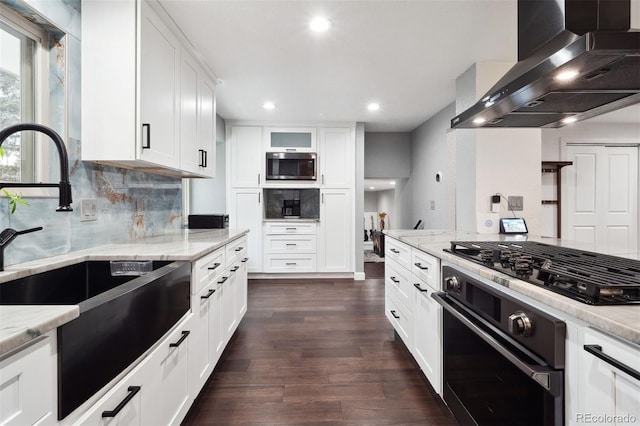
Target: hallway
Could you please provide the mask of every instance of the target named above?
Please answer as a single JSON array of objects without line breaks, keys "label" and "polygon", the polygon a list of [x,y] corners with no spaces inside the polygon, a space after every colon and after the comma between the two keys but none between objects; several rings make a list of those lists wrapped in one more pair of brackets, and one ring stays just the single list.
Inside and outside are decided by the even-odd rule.
[{"label": "hallway", "polygon": [[[212,376],[184,421],[185,425],[235,424],[254,425],[262,424],[369,425],[456,425],[447,409],[423,378],[403,345],[394,339],[393,329],[384,315],[384,278],[369,278],[364,281],[338,280],[249,280],[249,309]],[[364,264],[367,276],[379,276],[382,265]]]}]

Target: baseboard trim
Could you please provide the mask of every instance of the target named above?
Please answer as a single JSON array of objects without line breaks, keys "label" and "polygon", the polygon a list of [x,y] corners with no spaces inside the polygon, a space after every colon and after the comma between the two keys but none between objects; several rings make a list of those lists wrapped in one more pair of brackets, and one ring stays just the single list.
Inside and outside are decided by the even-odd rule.
[{"label": "baseboard trim", "polygon": [[365,273],[363,272],[354,272],[353,279],[356,281],[364,281],[365,279]]}]

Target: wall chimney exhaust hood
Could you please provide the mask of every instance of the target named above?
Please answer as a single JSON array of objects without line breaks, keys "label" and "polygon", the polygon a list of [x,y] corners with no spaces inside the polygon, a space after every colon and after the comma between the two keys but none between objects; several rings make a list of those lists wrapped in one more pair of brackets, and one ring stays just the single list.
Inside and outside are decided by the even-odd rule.
[{"label": "wall chimney exhaust hood", "polygon": [[631,0],[518,0],[518,62],[489,91],[480,101],[451,120],[451,128],[536,127],[555,128],[616,110],[640,102],[640,32],[631,31]]}]

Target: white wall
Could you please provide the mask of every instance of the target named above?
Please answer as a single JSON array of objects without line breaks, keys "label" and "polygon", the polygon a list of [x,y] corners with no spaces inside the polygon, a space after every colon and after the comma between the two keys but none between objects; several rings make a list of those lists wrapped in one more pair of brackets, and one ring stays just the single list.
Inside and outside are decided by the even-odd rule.
[{"label": "white wall", "polygon": [[364,166],[364,174],[365,178],[408,178],[411,173],[410,167],[411,167],[410,153],[411,147],[411,137],[409,133],[365,133]]},{"label": "white wall", "polygon": [[[401,216],[399,225],[403,228],[412,228],[418,220],[422,220],[425,229],[442,229],[447,227],[446,181],[454,172],[447,169],[447,130],[450,126],[450,120],[455,115],[454,104],[450,104],[416,129],[411,134],[411,168],[412,172],[409,182],[412,203],[410,207],[410,218],[407,224]],[[443,175],[440,182],[436,182],[436,175],[439,171]],[[405,206],[403,197],[399,196],[399,205]],[[432,201],[434,206],[432,211],[431,207]]]},{"label": "white wall", "polygon": [[397,218],[395,208],[395,189],[380,191],[378,193],[378,212],[384,212],[388,214],[385,218],[385,229],[398,229],[396,222]]}]

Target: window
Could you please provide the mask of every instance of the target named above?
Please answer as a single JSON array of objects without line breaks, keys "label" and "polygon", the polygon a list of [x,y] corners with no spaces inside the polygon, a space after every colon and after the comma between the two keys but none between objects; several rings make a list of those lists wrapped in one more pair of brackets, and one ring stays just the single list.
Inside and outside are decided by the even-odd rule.
[{"label": "window", "polygon": [[[44,80],[40,71],[45,66],[46,34],[43,30],[14,13],[3,7],[0,22],[0,128],[23,122],[43,122],[38,118],[43,116],[42,112],[45,106],[41,100],[46,98],[42,93],[43,85],[38,82]],[[34,182],[37,178],[36,162],[41,151],[37,150],[34,142],[35,132],[21,132],[11,136],[2,145],[3,154],[0,158],[0,181],[21,182]]]}]

